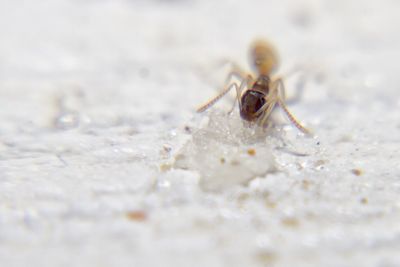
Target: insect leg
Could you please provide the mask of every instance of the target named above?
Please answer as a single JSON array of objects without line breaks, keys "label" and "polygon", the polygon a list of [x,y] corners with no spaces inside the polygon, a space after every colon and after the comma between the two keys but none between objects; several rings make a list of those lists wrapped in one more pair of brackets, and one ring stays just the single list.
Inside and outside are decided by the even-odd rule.
[{"label": "insect leg", "polygon": [[255,113],[255,116],[259,116],[262,112],[263,114],[259,119],[259,124],[260,126],[264,126],[267,120],[271,114],[278,101],[277,89],[277,85],[276,83],[272,83],[271,88],[269,94],[265,96],[265,102],[261,108]]},{"label": "insect leg", "polygon": [[259,124],[260,126],[264,126],[267,120],[271,114],[277,102],[277,98],[274,96],[269,96],[265,104],[261,107],[259,111],[264,112],[262,116],[260,117],[259,122],[260,122]]},{"label": "insect leg", "polygon": [[291,96],[290,98],[286,98],[286,93],[284,89],[282,93],[283,95],[283,99],[285,103],[290,104],[298,102],[300,100],[304,90],[306,81],[306,76],[308,76],[304,74],[304,66],[298,65],[297,65],[290,70],[286,73],[275,78],[274,80],[280,80],[287,79],[294,75],[298,73],[300,73],[297,81],[296,82],[295,91],[295,95]]},{"label": "insect leg", "polygon": [[197,109],[198,114],[199,113],[203,112],[209,108],[213,105],[224,96],[234,87],[238,90],[238,86],[236,83],[232,83],[230,84],[224,88],[224,90],[216,96],[208,101]]},{"label": "insect leg", "polygon": [[244,80],[247,75],[247,74],[243,69],[239,67],[239,65],[229,60],[225,60],[224,59],[223,64],[230,64],[231,66],[231,71],[229,72],[225,82],[225,84],[228,84],[232,78],[236,78],[240,80]]},{"label": "insect leg", "polygon": [[301,131],[306,134],[311,134],[311,132],[300,124],[296,118],[291,113],[286,106],[284,99],[282,97],[284,94],[285,89],[284,84],[282,79],[278,79],[273,83],[277,85],[273,86],[273,89],[278,90],[277,93],[277,101],[280,106],[290,121]]},{"label": "insect leg", "polygon": [[[251,75],[247,75],[246,79],[243,79],[239,87],[236,87],[236,99],[239,104],[239,109],[241,110],[242,107],[241,98],[242,93],[245,87],[249,88],[249,84],[251,84],[253,83],[253,79]],[[229,114],[231,114],[233,111],[235,107],[236,102],[235,100],[232,107],[228,113]]]}]

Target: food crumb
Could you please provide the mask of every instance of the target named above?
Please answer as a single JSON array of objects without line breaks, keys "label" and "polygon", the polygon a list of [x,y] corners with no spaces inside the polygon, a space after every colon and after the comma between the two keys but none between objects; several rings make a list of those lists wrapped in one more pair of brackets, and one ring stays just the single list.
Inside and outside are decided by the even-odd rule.
[{"label": "food crumb", "polygon": [[250,149],[248,149],[247,152],[250,156],[254,156],[256,154],[256,150],[252,148]]},{"label": "food crumb", "polygon": [[145,221],[147,218],[147,214],[143,211],[137,210],[139,211],[130,211],[126,213],[126,215],[129,220],[136,221]]},{"label": "food crumb", "polygon": [[359,176],[361,176],[363,173],[363,171],[359,169],[352,169],[351,171],[354,175]]},{"label": "food crumb", "polygon": [[299,221],[295,218],[290,217],[282,219],[282,224],[288,227],[290,227],[294,228],[298,226],[299,225]]}]

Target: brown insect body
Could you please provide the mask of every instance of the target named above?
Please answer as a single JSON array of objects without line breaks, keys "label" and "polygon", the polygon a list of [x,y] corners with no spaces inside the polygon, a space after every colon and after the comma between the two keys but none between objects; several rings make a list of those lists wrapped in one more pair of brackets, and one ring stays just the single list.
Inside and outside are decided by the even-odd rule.
[{"label": "brown insect body", "polygon": [[255,42],[250,50],[250,54],[251,62],[258,75],[257,79],[253,79],[252,75],[247,74],[236,67],[230,74],[229,77],[236,76],[241,80],[240,84],[234,82],[228,84],[221,93],[200,107],[197,111],[201,113],[213,105],[233,88],[236,88],[236,99],[239,104],[239,109],[241,118],[247,121],[256,123],[263,127],[266,124],[274,108],[279,105],[291,122],[301,131],[305,133],[309,133],[309,131],[301,125],[289,111],[285,104],[285,90],[282,78],[271,79],[271,75],[278,66],[278,57],[272,45],[265,41],[260,40]]},{"label": "brown insect body", "polygon": [[262,114],[261,112],[257,112],[265,105],[265,99],[269,92],[270,80],[269,76],[264,75],[260,75],[260,77],[253,84],[251,88],[244,92],[241,98],[240,116],[247,121],[254,121],[258,119]]}]

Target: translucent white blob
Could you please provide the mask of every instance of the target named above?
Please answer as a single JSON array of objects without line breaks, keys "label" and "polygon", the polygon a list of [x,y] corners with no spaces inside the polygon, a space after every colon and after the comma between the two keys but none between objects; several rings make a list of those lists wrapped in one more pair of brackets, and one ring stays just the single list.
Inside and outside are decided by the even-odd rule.
[{"label": "translucent white blob", "polygon": [[266,131],[257,126],[246,126],[238,115],[229,115],[219,112],[211,112],[207,123],[194,131],[192,137],[175,156],[174,168],[193,170],[199,172],[201,176],[200,184],[204,190],[219,190],[234,185],[248,183],[252,178],[263,176],[276,170],[275,161],[270,148],[266,141]]}]

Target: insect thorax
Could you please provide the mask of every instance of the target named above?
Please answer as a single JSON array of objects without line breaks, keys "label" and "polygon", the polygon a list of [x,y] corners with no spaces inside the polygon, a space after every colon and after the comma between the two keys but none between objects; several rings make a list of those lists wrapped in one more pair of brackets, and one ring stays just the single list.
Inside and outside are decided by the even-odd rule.
[{"label": "insect thorax", "polygon": [[263,92],[264,94],[268,94],[269,90],[270,83],[271,81],[269,77],[265,75],[260,75],[254,83],[251,89],[254,89],[252,90]]}]

